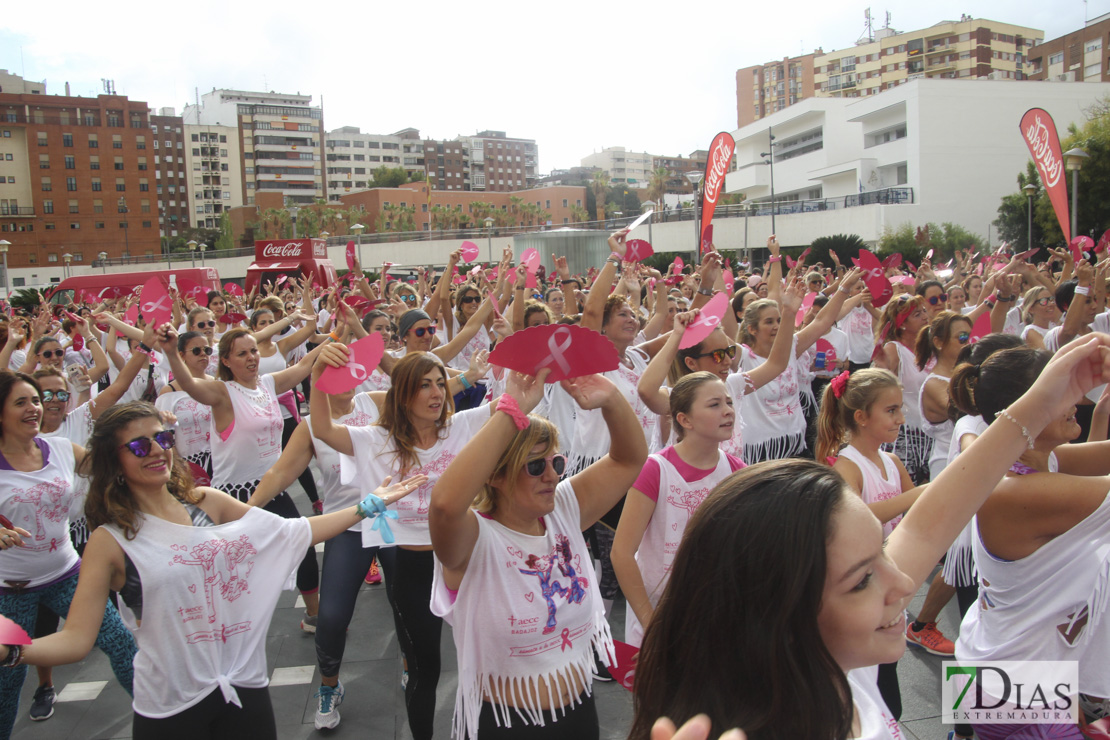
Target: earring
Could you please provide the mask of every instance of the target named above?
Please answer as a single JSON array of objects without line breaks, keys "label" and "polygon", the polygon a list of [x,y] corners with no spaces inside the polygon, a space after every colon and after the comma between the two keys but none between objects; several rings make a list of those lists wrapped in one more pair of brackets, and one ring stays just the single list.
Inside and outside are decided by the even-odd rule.
[{"label": "earring", "polygon": [[116,480],[117,484],[121,486],[125,484],[125,479],[121,472],[120,474],[117,474]]}]

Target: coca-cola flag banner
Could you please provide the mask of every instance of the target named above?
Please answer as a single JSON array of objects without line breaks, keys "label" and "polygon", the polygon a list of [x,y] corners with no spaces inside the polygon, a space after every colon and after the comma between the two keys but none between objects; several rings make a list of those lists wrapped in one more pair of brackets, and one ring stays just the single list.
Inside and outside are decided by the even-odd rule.
[{"label": "coca-cola flag banner", "polygon": [[721,132],[714,137],[709,150],[703,187],[703,200],[701,230],[701,252],[706,252],[712,239],[712,232],[711,228],[713,215],[720,196],[723,192],[727,171],[735,149],[735,141],[729,132]]},{"label": "coca-cola flag banner", "polygon": [[1042,183],[1048,193],[1064,237],[1065,243],[1071,243],[1071,238],[1065,177],[1061,146],[1053,119],[1045,110],[1034,108],[1026,112],[1020,121],[1020,129],[1032,156]]}]

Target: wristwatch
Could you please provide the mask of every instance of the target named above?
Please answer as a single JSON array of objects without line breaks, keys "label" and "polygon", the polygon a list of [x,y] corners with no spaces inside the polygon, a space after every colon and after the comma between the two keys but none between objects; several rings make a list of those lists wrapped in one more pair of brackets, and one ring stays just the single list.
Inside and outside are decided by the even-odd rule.
[{"label": "wristwatch", "polygon": [[714,295],[714,291],[711,289],[703,287],[699,287],[696,292],[701,295],[710,297]]}]

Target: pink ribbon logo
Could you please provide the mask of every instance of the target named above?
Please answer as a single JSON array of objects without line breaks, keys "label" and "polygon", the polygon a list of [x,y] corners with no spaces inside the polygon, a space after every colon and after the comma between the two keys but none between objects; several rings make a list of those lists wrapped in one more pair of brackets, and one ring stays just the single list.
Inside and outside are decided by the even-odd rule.
[{"label": "pink ribbon logo", "polygon": [[714,329],[720,324],[721,318],[717,316],[705,314],[704,313],[699,316],[698,320],[694,322],[693,326],[708,327],[711,331]]},{"label": "pink ribbon logo", "polygon": [[[168,305],[169,295],[162,295],[157,301],[144,303],[142,306],[142,311],[144,315],[149,315],[156,312],[165,311],[170,311],[170,306]],[[167,305],[163,305],[165,302]]]},{"label": "pink ribbon logo", "polygon": [[[560,327],[554,331],[548,339],[547,343],[550,354],[536,368],[536,372],[554,362],[563,373],[569,373],[571,369],[570,365],[564,353],[570,348],[573,338],[570,330],[566,327]],[[565,338],[565,342],[557,343],[556,338],[561,336]]]},{"label": "pink ribbon logo", "polygon": [[573,648],[573,644],[570,638],[569,632],[570,632],[568,628],[564,628],[561,633],[562,642],[560,647],[561,651],[565,651],[568,647]]},{"label": "pink ribbon logo", "polygon": [[348,362],[346,366],[352,377],[358,381],[365,380],[368,374],[366,368],[362,363],[355,362],[353,358]]}]

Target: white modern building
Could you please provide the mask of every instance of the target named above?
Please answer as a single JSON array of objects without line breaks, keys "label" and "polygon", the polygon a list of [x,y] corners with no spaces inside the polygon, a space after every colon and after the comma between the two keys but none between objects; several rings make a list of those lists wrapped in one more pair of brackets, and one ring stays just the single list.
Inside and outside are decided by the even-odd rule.
[{"label": "white modern building", "polygon": [[[877,241],[885,228],[895,228],[904,223],[953,222],[987,238],[1002,197],[1017,191],[1016,178],[1031,157],[1018,126],[1023,113],[1036,106],[1050,112],[1063,136],[1071,123],[1083,124],[1086,109],[1110,92],[1110,83],[1017,84],[983,80],[936,80],[920,79],[865,98],[809,98],[736,131],[735,170],[727,175],[726,192],[744,194],[754,205],[755,233],[770,233],[772,209],[776,212],[775,228],[783,245],[807,244],[820,235],[856,233],[869,243]],[[771,207],[772,173],[769,156],[773,134],[775,207]]]},{"label": "white modern building", "polygon": [[631,152],[622,147],[615,146],[605,148],[581,159],[581,166],[604,170],[609,176],[612,185],[622,184],[637,188],[645,188],[649,186],[655,156],[645,152]]},{"label": "white modern building", "polygon": [[184,129],[185,147],[184,151],[185,165],[188,172],[188,198],[190,206],[192,223],[203,228],[217,228],[222,214],[228,209],[244,205],[243,192],[243,171],[255,172],[253,164],[245,168],[241,166],[239,129],[232,126],[185,124]]},{"label": "white modern building", "polygon": [[390,168],[402,167],[410,174],[424,175],[424,145],[417,129],[407,128],[390,135],[362,133],[359,127],[345,126],[326,133],[325,142],[325,172],[330,201],[338,201],[343,194],[367,188],[372,180],[374,170],[383,166]]}]

